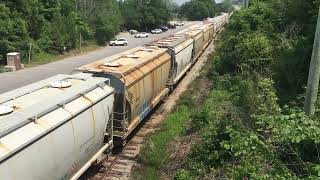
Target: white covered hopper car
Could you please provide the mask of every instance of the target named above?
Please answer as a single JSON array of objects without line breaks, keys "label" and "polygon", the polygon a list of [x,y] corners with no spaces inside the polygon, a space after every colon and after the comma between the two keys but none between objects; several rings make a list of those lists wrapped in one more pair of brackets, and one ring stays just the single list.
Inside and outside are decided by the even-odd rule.
[{"label": "white covered hopper car", "polygon": [[104,78],[94,78],[89,74],[78,74],[73,76],[69,75],[59,75],[7,93],[0,95],[0,173],[0,180],[49,180],[77,178],[95,161],[98,154],[112,148],[113,144],[112,137],[112,118],[114,95],[114,90],[109,86],[109,82]]}]

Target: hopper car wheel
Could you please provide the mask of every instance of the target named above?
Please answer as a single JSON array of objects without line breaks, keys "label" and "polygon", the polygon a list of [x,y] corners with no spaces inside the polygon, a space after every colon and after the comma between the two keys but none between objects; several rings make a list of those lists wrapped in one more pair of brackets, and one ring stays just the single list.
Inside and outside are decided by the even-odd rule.
[{"label": "hopper car wheel", "polygon": [[127,143],[127,139],[115,138],[114,139],[114,147],[117,149],[122,149]]}]

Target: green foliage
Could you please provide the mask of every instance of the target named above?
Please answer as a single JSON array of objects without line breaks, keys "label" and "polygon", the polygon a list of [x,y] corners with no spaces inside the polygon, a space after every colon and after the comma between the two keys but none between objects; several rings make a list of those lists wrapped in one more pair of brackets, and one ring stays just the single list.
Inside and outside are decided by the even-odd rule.
[{"label": "green foliage", "polygon": [[[206,101],[192,115],[192,125],[201,137],[201,143],[194,148],[184,169],[177,173],[177,177],[183,177],[195,179],[217,179],[221,178],[228,179],[320,179],[320,160],[319,153],[320,143],[319,102],[317,102],[317,112],[315,116],[311,117],[306,116],[301,109],[302,105],[299,93],[301,93],[305,84],[315,29],[315,20],[320,1],[260,0],[252,0],[249,8],[238,11],[231,18],[226,30],[221,37],[213,64],[214,67],[210,75],[215,87]],[[284,104],[289,102],[290,106]]]},{"label": "green foliage", "polygon": [[[193,119],[192,124],[196,126],[200,134],[202,140],[200,145],[195,146],[186,166],[187,170],[184,170],[182,175],[191,174],[200,179],[204,176],[209,176],[213,178],[241,179],[245,178],[252,179],[294,179],[294,175],[292,175],[290,170],[279,161],[271,143],[256,133],[247,122],[240,107],[235,106],[237,103],[233,96],[233,92],[222,90],[213,90],[201,108],[202,112],[195,112],[196,115],[192,115]],[[265,79],[264,86],[268,86],[271,82]],[[176,175],[181,177],[181,171]],[[261,100],[266,97],[260,96]],[[203,117],[197,119],[193,117]]]},{"label": "green foliage", "polygon": [[120,31],[120,27],[122,23],[121,14],[119,9],[117,6],[117,1],[113,0],[114,1],[106,0],[102,0],[99,5],[94,8],[93,13],[93,19],[92,26],[95,27],[95,36],[98,43],[98,44],[103,45],[107,42],[106,41],[110,40]]},{"label": "green foliage", "polygon": [[135,0],[126,0],[128,1],[123,1],[120,5],[122,14],[124,19],[124,22],[126,29],[134,29],[146,31],[146,30],[150,30],[160,25],[165,24],[169,21],[170,15],[169,9],[165,0],[151,0],[147,1]]},{"label": "green foliage", "polygon": [[82,44],[89,40],[96,40],[99,44],[103,44],[112,38],[119,31],[122,24],[121,14],[116,0],[97,0],[99,1],[69,0],[46,1],[38,0],[28,0],[10,1],[4,0],[0,5],[0,22],[1,26],[0,31],[0,63],[4,64],[5,54],[12,51],[20,51],[24,57],[28,55],[29,44],[32,43],[33,47],[33,57],[39,53],[62,54],[66,51],[79,47],[80,42],[80,35],[82,40]]},{"label": "green foliage", "polygon": [[26,22],[22,19],[18,18],[18,13],[15,11],[10,11],[10,10],[5,4],[1,3],[0,4],[0,64],[3,64],[5,59],[6,59],[6,53],[9,52],[24,50],[23,53],[27,49],[29,40]]},{"label": "green foliage", "polygon": [[181,170],[179,170],[176,174],[174,179],[177,180],[191,180],[192,179],[189,172],[183,169]]},{"label": "green foliage", "polygon": [[271,79],[253,75],[252,77],[248,77],[240,76],[235,78],[238,79],[238,83],[234,84],[232,91],[234,91],[233,97],[234,101],[239,107],[243,107],[243,111],[244,111],[248,114],[253,114],[257,115],[262,114],[276,114],[280,112],[280,108],[277,103],[278,99],[275,91],[273,87],[273,82]]},{"label": "green foliage", "polygon": [[208,17],[213,17],[217,14],[215,1],[207,0],[193,0],[184,4],[180,7],[180,13],[179,11],[180,16],[188,18],[190,20],[202,20]]},{"label": "green foliage", "polygon": [[274,79],[276,88],[277,88],[281,102],[286,102],[291,98],[302,92],[307,78],[307,72],[309,64],[315,30],[315,23],[317,14],[317,10],[320,4],[320,1],[309,1],[299,0],[295,1],[285,0],[273,0],[269,1],[257,0],[252,0],[248,9],[241,10],[234,13],[227,27],[228,30],[224,33],[217,51],[220,52],[216,60],[217,71],[220,73],[257,72]]},{"label": "green foliage", "polygon": [[217,8],[216,8],[218,12],[220,12],[231,13],[234,9],[232,0],[225,0],[221,3],[217,4]]}]

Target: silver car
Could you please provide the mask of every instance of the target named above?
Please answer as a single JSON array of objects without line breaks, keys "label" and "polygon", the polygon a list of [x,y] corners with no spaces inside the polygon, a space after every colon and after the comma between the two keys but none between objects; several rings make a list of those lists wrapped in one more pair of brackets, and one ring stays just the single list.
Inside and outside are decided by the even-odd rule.
[{"label": "silver car", "polygon": [[161,34],[162,32],[162,30],[160,29],[155,29],[150,32],[153,34]]}]

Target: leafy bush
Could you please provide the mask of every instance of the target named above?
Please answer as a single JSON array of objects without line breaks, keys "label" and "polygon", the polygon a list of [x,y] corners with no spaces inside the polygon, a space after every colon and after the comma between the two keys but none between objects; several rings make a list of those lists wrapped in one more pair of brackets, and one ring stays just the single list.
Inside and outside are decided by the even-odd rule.
[{"label": "leafy bush", "polygon": [[[229,25],[219,41],[217,53],[213,60],[213,69],[209,76],[214,84],[215,89],[211,91],[207,100],[192,115],[192,124],[199,134],[201,139],[201,144],[195,146],[183,170],[178,173],[179,177],[191,177],[195,179],[217,179],[221,178],[228,179],[320,179],[320,158],[319,153],[320,143],[319,102],[317,102],[317,112],[315,116],[309,117],[302,112],[301,93],[306,82],[307,69],[312,47],[315,27],[315,19],[320,1],[286,0],[252,0],[249,8],[238,11],[231,18]],[[285,105],[288,101],[290,106]]]},{"label": "leafy bush", "polygon": [[[189,173],[196,177],[206,176],[210,173],[212,177],[220,177],[222,172],[224,178],[236,179],[249,178],[257,179],[290,178],[294,178],[289,169],[278,160],[277,153],[273,148],[273,144],[269,141],[267,141],[248,124],[248,116],[242,112],[241,108],[237,107],[238,100],[234,98],[234,94],[239,90],[236,88],[230,88],[234,91],[222,90],[221,86],[219,90],[212,90],[208,98],[200,108],[192,116],[192,125],[199,131],[201,138],[201,144],[194,147],[192,154],[189,155],[189,159],[186,166]],[[254,97],[259,103],[267,97],[264,96],[270,96],[270,93],[262,91],[260,96]],[[273,83],[267,80],[263,80],[260,84],[262,86],[268,86]],[[245,82],[238,82],[232,86],[237,86]],[[257,105],[249,102],[246,102],[253,106]],[[275,106],[276,111],[279,111],[278,106]],[[258,111],[262,113],[265,109]],[[239,80],[239,77],[234,78]],[[183,174],[186,174],[184,169]],[[271,93],[271,96],[275,95]],[[272,107],[267,107],[271,109]]]}]

